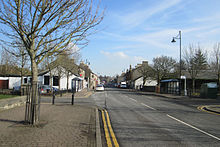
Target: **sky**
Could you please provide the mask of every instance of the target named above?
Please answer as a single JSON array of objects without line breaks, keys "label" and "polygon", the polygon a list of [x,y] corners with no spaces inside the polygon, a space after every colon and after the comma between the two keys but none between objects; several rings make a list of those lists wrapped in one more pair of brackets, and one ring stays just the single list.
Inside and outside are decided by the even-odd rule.
[{"label": "sky", "polygon": [[182,35],[182,53],[191,44],[197,45],[199,44],[201,48],[211,53],[214,45],[220,41],[220,0],[140,0],[136,1],[132,0],[102,0],[101,5],[101,9],[105,9],[105,16],[101,24],[96,27],[97,32],[88,37],[89,43],[85,48],[81,49],[82,60],[86,60],[90,63],[90,67],[94,73],[101,75],[114,76],[118,74],[119,75],[124,71],[128,69],[130,65],[133,67],[143,61],[147,61],[152,65],[152,59],[163,55],[172,57],[177,60],[179,60],[179,55],[180,49],[179,40],[175,43],[171,43],[172,38],[177,36],[180,30]]}]

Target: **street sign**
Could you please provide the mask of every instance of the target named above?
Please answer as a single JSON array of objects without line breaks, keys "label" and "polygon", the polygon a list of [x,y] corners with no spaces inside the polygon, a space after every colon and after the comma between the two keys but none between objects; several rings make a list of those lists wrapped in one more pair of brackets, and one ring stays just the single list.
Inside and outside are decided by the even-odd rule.
[{"label": "street sign", "polygon": [[186,79],[186,76],[182,76],[179,78],[183,79]]}]

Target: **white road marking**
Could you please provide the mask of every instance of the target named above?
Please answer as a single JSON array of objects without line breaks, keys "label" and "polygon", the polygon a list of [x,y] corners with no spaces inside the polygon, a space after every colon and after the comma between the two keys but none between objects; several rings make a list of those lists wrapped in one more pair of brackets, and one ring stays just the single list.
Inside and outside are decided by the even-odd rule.
[{"label": "white road marking", "polygon": [[153,110],[157,110],[156,109],[143,103],[140,103],[143,105]]},{"label": "white road marking", "polygon": [[136,102],[138,101],[132,98],[128,98],[131,100]]},{"label": "white road marking", "polygon": [[174,120],[175,120],[181,123],[194,129],[209,136],[216,139],[220,141],[220,138],[219,138],[215,136],[200,129],[195,127],[196,126],[193,126],[178,119],[174,117],[167,114],[167,116]]}]

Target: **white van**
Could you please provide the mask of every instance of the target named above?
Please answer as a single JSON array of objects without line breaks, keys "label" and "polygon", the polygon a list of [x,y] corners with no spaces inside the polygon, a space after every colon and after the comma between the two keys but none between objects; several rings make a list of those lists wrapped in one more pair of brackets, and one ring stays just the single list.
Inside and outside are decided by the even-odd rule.
[{"label": "white van", "polygon": [[127,88],[127,86],[126,82],[121,82],[120,87],[121,88]]}]

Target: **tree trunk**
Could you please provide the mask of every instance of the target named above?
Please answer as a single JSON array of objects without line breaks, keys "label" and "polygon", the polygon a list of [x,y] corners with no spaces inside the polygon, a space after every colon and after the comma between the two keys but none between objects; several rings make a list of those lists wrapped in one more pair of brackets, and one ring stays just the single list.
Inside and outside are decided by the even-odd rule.
[{"label": "tree trunk", "polygon": [[21,93],[19,94],[24,95],[24,91],[23,87],[24,89],[23,84],[24,71],[25,59],[23,51],[21,54],[22,54],[21,68],[21,73],[20,71],[21,77],[21,81],[20,85],[21,83],[21,89],[20,87]]},{"label": "tree trunk", "polygon": [[147,78],[143,78],[143,85],[144,87],[147,79]]},{"label": "tree trunk", "polygon": [[21,96],[26,94],[24,94],[24,92],[23,88],[24,90],[23,82],[23,74],[21,72],[21,81],[20,85],[21,83],[20,88],[20,94]]},{"label": "tree trunk", "polygon": [[52,72],[50,68],[49,69],[49,82],[51,90],[52,90],[53,83],[52,82],[53,77],[52,76]]},{"label": "tree trunk", "polygon": [[69,89],[69,72],[67,72],[67,92]]},{"label": "tree trunk", "polygon": [[160,77],[158,73],[157,78],[157,83],[160,87]]},{"label": "tree trunk", "polygon": [[193,77],[192,82],[192,88],[194,94],[195,92],[195,79]]},{"label": "tree trunk", "polygon": [[21,74],[20,72],[21,76],[20,91],[20,95],[24,95],[23,90],[23,85],[22,87],[23,83],[23,67],[21,69]]},{"label": "tree trunk", "polygon": [[40,103],[38,95],[38,85],[37,87],[38,81],[38,70],[37,65],[33,57],[31,60],[32,76],[32,80],[31,87],[32,85],[31,98],[30,115],[29,119],[30,117],[29,123],[35,125],[39,122],[39,114],[40,110],[39,109]]},{"label": "tree trunk", "polygon": [[220,73],[218,73],[218,92],[220,92]]}]

